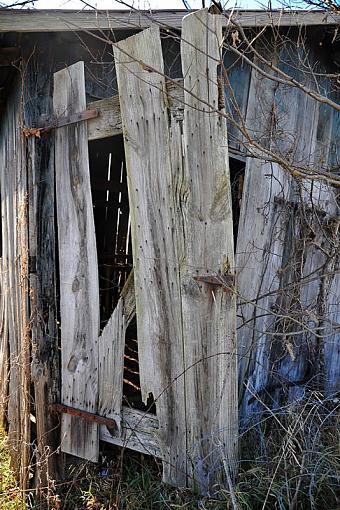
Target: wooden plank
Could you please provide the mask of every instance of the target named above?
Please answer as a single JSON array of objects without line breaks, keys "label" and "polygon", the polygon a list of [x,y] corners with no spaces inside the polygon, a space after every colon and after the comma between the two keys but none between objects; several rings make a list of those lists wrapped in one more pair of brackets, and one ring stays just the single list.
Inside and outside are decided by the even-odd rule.
[{"label": "wooden plank", "polygon": [[[91,192],[88,153],[88,140],[86,123],[82,122],[78,124],[59,128],[55,135],[55,158],[60,284],[61,345],[62,367],[62,381],[61,400],[63,404],[93,413],[97,412],[98,377],[99,292],[98,279],[98,269]],[[84,62],[79,62],[54,74],[54,86],[53,103],[55,115],[71,115],[86,109],[84,70]],[[93,461],[98,460],[98,426],[64,414],[62,421],[61,445],[62,451]]]},{"label": "wooden plank", "polygon": [[3,257],[1,257],[0,260],[0,427],[5,428],[8,397],[9,366],[9,355],[7,313],[7,302],[6,279]]},{"label": "wooden plank", "polygon": [[92,119],[87,122],[88,126],[88,137],[89,141],[118,135],[122,133],[121,117],[120,114],[119,99],[118,95],[109,98],[89,103],[87,107],[89,109],[94,109],[98,110],[99,114],[97,118]]},{"label": "wooden plank", "polygon": [[[122,124],[120,110],[119,95],[114,96],[87,104],[87,109],[94,109],[98,111],[98,117],[88,121],[88,133],[89,141],[114,136],[122,134]],[[166,88],[169,99],[169,108],[177,108],[181,104],[183,105],[184,96],[183,89],[183,80],[166,81]]]},{"label": "wooden plank", "polygon": [[[8,358],[9,370],[8,393],[8,407],[7,411],[9,441],[12,446],[11,451],[12,467],[18,478],[22,489],[27,488],[29,458],[30,454],[29,447],[31,439],[30,434],[30,403],[29,386],[30,382],[29,333],[27,278],[27,195],[26,184],[27,180],[25,154],[19,124],[20,86],[15,82],[1,126],[0,141],[0,173],[2,228],[3,266],[6,276],[5,284],[6,288],[6,317],[8,332]],[[5,170],[11,167],[11,173]]]},{"label": "wooden plank", "polygon": [[132,270],[121,292],[121,296],[116,307],[101,334],[98,341],[99,349],[99,383],[98,406],[98,414],[102,416],[114,419],[116,421],[119,433],[122,433],[121,424],[121,419],[123,391],[124,355],[126,330],[132,319],[135,314],[135,296],[134,287],[133,272]]},{"label": "wooden plank", "polygon": [[121,433],[117,434],[117,431],[108,428],[104,426],[100,426],[100,440],[125,448],[127,448],[162,459],[162,452],[159,443],[159,425],[156,416],[129,407],[123,406],[122,411],[122,420]]},{"label": "wooden plank", "polygon": [[[160,26],[169,27],[180,29],[182,25],[182,19],[189,12],[186,10],[162,10],[154,11],[150,16],[150,11],[134,10],[121,11],[117,10],[109,11],[87,10],[83,11],[67,10],[36,10],[32,11],[18,10],[2,10],[0,18],[0,32],[50,32],[84,30],[97,30],[101,29],[114,30],[138,30],[147,28],[154,23]],[[263,10],[251,11],[234,10],[233,14],[236,20],[244,27],[259,27],[269,25],[284,27],[293,26],[338,25],[340,16],[334,12],[294,10],[283,11],[280,9],[267,11]],[[230,11],[226,11],[226,16],[220,16],[225,27],[229,24]]]},{"label": "wooden plank", "polygon": [[235,475],[237,458],[238,421],[236,326],[236,298],[234,292],[224,292],[223,288],[195,281],[195,277],[204,274],[208,276],[220,275],[222,281],[234,274],[234,249],[227,131],[225,119],[219,113],[225,113],[219,104],[218,69],[217,62],[221,60],[222,32],[222,19],[202,10],[183,18],[181,52],[184,86],[183,154],[184,158],[182,187],[185,195],[180,197],[183,219],[183,225],[181,278],[182,315],[184,343],[187,428],[187,448],[192,467],[191,475],[202,491],[208,490],[209,486],[220,479],[224,460],[231,478]]},{"label": "wooden plank", "polygon": [[325,371],[324,375],[325,381],[324,385],[327,395],[334,396],[340,391],[340,307],[340,266],[339,255],[337,254],[331,266],[333,274],[329,279],[328,287],[325,294],[326,300],[326,310],[324,323],[326,327],[324,334],[323,347],[323,351],[325,366]]},{"label": "wooden plank", "polygon": [[118,427],[120,429],[123,388],[124,354],[126,325],[125,321],[123,300],[120,299],[108,322],[103,330],[98,342],[99,348],[99,390],[98,413],[99,415],[115,419]]},{"label": "wooden plank", "polygon": [[[279,206],[277,199],[288,200],[290,196],[290,176],[277,165],[266,161],[263,155],[255,151],[259,158],[247,158],[246,163],[242,202],[240,214],[236,254],[238,301],[238,336],[240,422],[242,428],[263,409],[254,396],[265,388],[268,381],[270,370],[270,356],[275,315],[273,311],[280,285],[280,270],[282,263],[287,217],[283,207]],[[295,132],[297,110],[292,111],[291,104],[295,97],[295,90],[282,86],[277,87],[275,83],[265,78],[252,68],[246,123],[249,135],[265,147],[270,147],[281,155],[294,150],[295,137],[290,136],[291,131]],[[269,128],[274,110],[277,116],[275,132]],[[279,56],[273,49],[268,57],[276,62]]]},{"label": "wooden plank", "polygon": [[[48,484],[48,479],[58,480],[63,477],[65,455],[60,452],[60,417],[54,413],[46,412],[50,405],[60,401],[60,376],[59,323],[57,319],[57,301],[55,199],[54,132],[51,132],[40,138],[31,137],[27,139],[28,171],[29,232],[30,272],[30,322],[32,326],[31,339],[31,376],[33,405],[32,412],[36,420],[36,455],[35,459],[36,471],[34,475],[38,497],[44,498],[44,489]],[[42,59],[36,54],[29,60],[26,70],[25,87],[30,101],[25,101],[23,107],[24,125],[35,126],[53,117],[53,107],[50,95],[45,93],[46,88],[53,90],[53,75],[51,71],[55,65],[52,46],[46,48],[46,58]],[[41,112],[46,112],[43,118]]]},{"label": "wooden plank", "polygon": [[[174,198],[175,181],[179,176],[171,164],[169,126],[162,54],[159,28],[155,26],[123,41],[115,48],[115,58],[124,136],[131,219],[132,244],[133,248],[140,377],[143,401],[146,403],[150,394],[155,398],[159,423],[159,437],[163,466],[163,477],[166,482],[186,485],[186,448],[183,370],[183,346],[182,342],[179,268],[176,238],[176,224],[177,208]],[[160,74],[147,71],[147,65],[157,69]]]}]

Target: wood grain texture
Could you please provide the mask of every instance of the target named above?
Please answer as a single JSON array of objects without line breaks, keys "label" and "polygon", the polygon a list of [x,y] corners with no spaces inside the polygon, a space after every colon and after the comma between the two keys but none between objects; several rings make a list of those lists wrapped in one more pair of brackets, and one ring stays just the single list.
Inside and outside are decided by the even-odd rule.
[{"label": "wood grain texture", "polygon": [[159,425],[156,416],[151,414],[140,411],[129,407],[123,406],[122,411],[122,428],[121,433],[111,430],[104,426],[100,426],[100,438],[101,440],[112,444],[157,457],[162,459],[162,454],[159,443]]},{"label": "wood grain texture", "polygon": [[8,335],[7,312],[7,298],[8,300],[6,289],[6,277],[4,269],[4,265],[3,256],[0,259],[0,426],[5,429],[8,394],[9,368],[9,354]]},{"label": "wood grain texture", "polygon": [[164,465],[163,477],[166,481],[182,485],[186,483],[186,457],[184,391],[183,378],[175,379],[183,373],[183,350],[181,328],[181,312],[176,235],[174,192],[170,150],[168,115],[165,92],[165,80],[162,75],[148,71],[146,66],[152,66],[163,73],[163,64],[159,28],[153,27],[120,43],[115,55],[124,136],[131,218],[132,243],[134,256],[134,272],[139,353],[140,379],[144,403],[151,393],[156,400],[160,443]]},{"label": "wood grain texture", "polygon": [[[170,105],[163,75],[149,71],[148,65],[163,73],[163,62],[158,29],[154,27],[120,43],[115,55],[126,154],[134,256],[135,285],[141,383],[144,401],[150,392],[156,397],[157,415],[159,419],[159,443],[164,463],[163,479],[180,485],[187,483],[199,483],[202,492],[218,478],[222,469],[222,458],[227,457],[232,473],[235,467],[237,436],[237,401],[235,319],[235,297],[219,289],[214,291],[206,284],[198,284],[194,277],[202,273],[223,274],[233,269],[233,241],[226,127],[217,112],[201,111],[189,93],[177,104]],[[222,37],[222,24],[205,10],[183,22],[184,39],[189,41],[182,54],[184,82],[202,101],[218,105],[217,65],[201,54],[207,51],[220,58],[219,43]]]},{"label": "wood grain texture", "polygon": [[225,118],[219,115],[218,67],[217,62],[221,60],[222,24],[220,17],[209,14],[207,10],[202,10],[183,18],[181,53],[185,89],[184,98],[185,105],[183,127],[183,177],[180,201],[183,218],[181,288],[185,367],[187,371],[185,376],[187,416],[187,441],[188,455],[193,467],[192,475],[203,491],[207,489],[221,477],[222,464],[225,459],[232,478],[236,471],[238,434],[236,319],[236,298],[234,292],[225,292],[222,286],[217,288],[205,283],[198,283],[194,278],[198,275],[219,275],[222,280],[234,272],[234,249],[227,131]]},{"label": "wood grain texture", "polygon": [[[149,11],[123,11],[115,10],[101,11],[43,10],[29,11],[7,10],[1,11],[0,24],[0,32],[40,32],[108,29],[113,30],[132,30],[145,29],[154,23],[168,27],[180,29],[182,25],[182,19],[189,12],[184,10],[164,10],[154,11],[151,16]],[[236,20],[244,27],[272,25],[284,27],[288,26],[311,25],[337,25],[339,21],[339,15],[333,12],[293,11],[268,11],[261,10],[249,11],[235,10],[234,15]],[[229,11],[226,16],[221,17],[222,22],[226,25],[229,19]]]},{"label": "wood grain texture", "polygon": [[116,307],[101,334],[98,341],[99,351],[99,383],[98,406],[98,415],[115,419],[118,426],[118,433],[122,433],[121,424],[122,417],[121,417],[123,394],[124,354],[125,344],[125,338],[126,330],[135,315],[136,306],[134,286],[134,279],[132,270],[121,292],[121,296]]},{"label": "wood grain texture", "polygon": [[[290,176],[276,164],[268,162],[255,151],[259,158],[247,158],[238,232],[236,255],[238,299],[238,334],[240,419],[241,427],[263,411],[257,397],[268,383],[270,368],[270,356],[275,315],[274,309],[280,284],[280,270],[282,263],[287,218],[285,210],[275,202],[275,197],[279,197],[284,201],[290,198]],[[268,79],[264,79],[256,70],[252,69],[246,117],[246,123],[250,136],[265,147],[270,147],[282,154],[292,149],[295,137],[290,136],[289,131],[295,128],[297,113],[290,108],[291,97],[285,87],[276,87],[275,83]],[[274,131],[270,129],[273,111],[278,112]],[[277,53],[272,51],[270,59],[277,61]],[[289,89],[294,95],[296,91]]]},{"label": "wood grain texture", "polygon": [[[88,121],[88,133],[89,141],[114,136],[122,134],[122,125],[120,109],[119,96],[117,95],[111,97],[90,103],[87,106],[88,109],[96,109],[99,113],[97,117]],[[166,81],[166,88],[169,100],[169,108],[177,108],[181,104],[183,105],[184,96],[183,89],[183,80]]]},{"label": "wood grain texture", "polygon": [[29,386],[30,382],[29,357],[28,297],[27,278],[28,261],[27,246],[27,191],[26,187],[27,179],[24,147],[20,129],[20,87],[15,81],[0,129],[0,175],[3,255],[2,259],[3,285],[2,291],[4,294],[6,310],[4,310],[7,325],[4,337],[8,334],[8,350],[6,355],[6,349],[2,350],[4,357],[3,362],[6,367],[6,358],[8,354],[8,380],[5,373],[4,385],[8,383],[8,399],[7,416],[9,441],[12,446],[10,454],[12,467],[18,478],[21,488],[25,489],[27,485],[28,475],[30,432]]},{"label": "wood grain texture", "polygon": [[[62,384],[61,399],[63,404],[86,411],[97,413],[98,381],[99,290],[98,281],[98,269],[89,170],[87,125],[83,122],[72,126],[57,128],[55,138],[55,158],[60,286],[61,339],[62,359]],[[53,101],[55,116],[75,114],[86,109],[84,70],[82,61],[54,74],[54,88]],[[61,443],[62,451],[93,461],[98,459],[98,426],[64,414],[62,421],[62,432]]]},{"label": "wood grain texture", "polygon": [[108,322],[99,338],[98,344],[99,346],[99,383],[98,414],[102,416],[115,419],[119,429],[120,430],[122,400],[123,394],[124,349],[125,345],[125,339],[126,325],[124,313],[123,300],[120,299]]}]

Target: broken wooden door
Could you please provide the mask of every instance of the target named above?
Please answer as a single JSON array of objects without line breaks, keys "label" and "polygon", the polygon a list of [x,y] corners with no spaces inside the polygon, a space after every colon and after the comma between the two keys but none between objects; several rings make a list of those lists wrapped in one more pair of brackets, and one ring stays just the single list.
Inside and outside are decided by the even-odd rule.
[{"label": "broken wooden door", "polygon": [[[62,451],[91,460],[98,459],[98,438],[160,457],[163,461],[165,481],[178,485],[198,484],[203,491],[221,478],[224,470],[229,478],[235,472],[237,445],[236,305],[234,291],[234,253],[226,123],[218,85],[218,67],[221,60],[222,27],[220,18],[203,10],[184,18],[181,50],[184,80],[178,94],[178,84],[173,82],[170,87],[165,78],[159,28],[153,27],[119,43],[115,49],[120,108],[115,99],[99,101],[90,107],[98,107],[101,116],[96,125],[76,120],[74,115],[86,110],[84,68],[81,62],[55,74],[54,107],[56,116],[70,119],[55,134],[57,204],[60,282],[62,380]],[[124,136],[133,247],[134,272],[103,332],[99,336],[99,298],[97,257],[89,173],[88,140],[102,132],[106,137],[112,126]],[[139,372],[143,401],[155,403],[157,416],[122,406],[125,331],[136,309],[138,332]],[[104,420],[111,419],[114,426],[107,428]]]},{"label": "broken wooden door", "polygon": [[151,394],[156,402],[160,444],[166,481],[182,485],[196,481],[203,489],[219,479],[224,467],[232,474],[235,468],[237,445],[237,386],[236,363],[236,305],[233,291],[234,253],[226,123],[219,99],[218,66],[221,60],[222,27],[220,18],[202,10],[183,18],[181,52],[184,81],[184,101],[170,108],[164,69],[159,27],[152,27],[119,43],[114,50],[125,147],[130,201],[141,384],[144,400]]}]

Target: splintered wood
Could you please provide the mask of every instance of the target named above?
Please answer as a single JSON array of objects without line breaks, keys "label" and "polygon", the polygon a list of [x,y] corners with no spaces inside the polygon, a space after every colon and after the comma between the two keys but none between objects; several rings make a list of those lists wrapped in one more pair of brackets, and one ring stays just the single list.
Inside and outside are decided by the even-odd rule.
[{"label": "splintered wood", "polygon": [[[222,478],[223,467],[233,476],[237,454],[236,306],[234,292],[224,292],[223,283],[234,271],[233,232],[226,124],[219,114],[218,65],[221,60],[222,26],[220,18],[203,10],[187,16],[183,21],[182,40],[182,62],[185,92],[184,103],[170,109],[166,88],[159,27],[153,27],[119,43],[115,55],[126,157],[131,218],[141,386],[145,403],[151,393],[156,402],[159,425],[158,437],[164,466],[163,475],[166,481],[178,485],[198,483],[202,492]],[[198,281],[197,276],[220,276],[221,286],[212,285],[207,281]]]},{"label": "splintered wood", "polygon": [[[99,294],[97,257],[91,194],[88,153],[88,139],[86,122],[80,123],[58,128],[55,135],[55,161],[58,231],[59,245],[61,340],[62,368],[62,404],[93,413],[97,412],[98,384]],[[55,116],[71,115],[86,110],[84,67],[83,62],[79,62],[66,69],[55,73],[53,101]],[[97,424],[64,414],[62,418],[61,443],[62,451],[93,461],[97,461],[99,445]]]}]

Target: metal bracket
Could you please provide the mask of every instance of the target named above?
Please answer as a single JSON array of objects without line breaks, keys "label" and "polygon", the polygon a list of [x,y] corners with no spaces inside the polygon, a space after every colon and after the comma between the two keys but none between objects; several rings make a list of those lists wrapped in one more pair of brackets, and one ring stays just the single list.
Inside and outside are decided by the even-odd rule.
[{"label": "metal bracket", "polygon": [[90,422],[94,422],[115,429],[119,430],[119,426],[115,420],[110,418],[103,417],[90,412],[84,411],[74,408],[61,404],[52,404],[51,406],[54,411],[60,413],[67,414],[73,416],[78,417]]},{"label": "metal bracket", "polygon": [[51,121],[49,125],[36,128],[24,128],[23,133],[26,137],[35,136],[40,138],[41,134],[48,132],[56,128],[67,126],[80,122],[98,117],[99,113],[100,112],[96,109],[85,110],[85,111],[73,114],[63,117],[56,118],[55,120]]},{"label": "metal bracket", "polygon": [[208,276],[204,275],[200,276],[195,276],[194,278],[196,281],[206,283],[210,285],[221,287],[223,287],[224,291],[229,291],[231,287],[235,285],[235,276],[232,274],[220,274],[222,275]]}]

